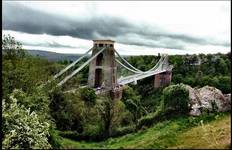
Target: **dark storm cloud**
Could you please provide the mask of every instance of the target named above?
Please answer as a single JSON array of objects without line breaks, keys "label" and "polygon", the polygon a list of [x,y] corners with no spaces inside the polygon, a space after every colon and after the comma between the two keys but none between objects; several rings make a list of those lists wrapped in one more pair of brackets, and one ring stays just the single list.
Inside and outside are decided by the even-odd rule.
[{"label": "dark storm cloud", "polygon": [[[166,33],[160,33],[153,28],[149,26],[138,25],[134,25],[133,22],[129,22],[120,18],[115,17],[103,16],[96,16],[88,20],[73,20],[53,15],[43,12],[34,10],[17,3],[3,3],[3,29],[7,30],[11,30],[34,34],[42,34],[44,33],[52,35],[68,35],[74,37],[91,40],[101,38],[110,38],[113,40],[117,39],[117,42],[130,45],[147,46],[155,48],[166,48],[181,49],[185,49],[185,45],[189,43],[194,44],[205,45],[209,44],[213,45],[228,46],[231,44],[227,43],[216,43],[210,42],[200,38],[192,37],[185,35],[174,34]],[[138,40],[132,40],[129,38],[130,34],[134,34]],[[49,45],[47,46],[63,46],[57,44]],[[161,41],[159,42],[151,42],[151,40],[156,41]],[[167,43],[162,41],[170,41]]]},{"label": "dark storm cloud", "polygon": [[72,20],[61,17],[56,16],[42,12],[36,11],[28,8],[19,4],[5,4],[3,11],[3,29],[19,31],[29,33],[40,34],[45,33],[55,35],[68,35],[81,38],[88,39],[98,38],[92,34],[96,33],[95,32],[101,35],[110,36],[116,36],[119,34],[123,34],[123,28],[129,28],[130,25],[118,18],[110,18],[106,17],[102,18],[100,17],[92,18],[91,20],[87,21]]}]

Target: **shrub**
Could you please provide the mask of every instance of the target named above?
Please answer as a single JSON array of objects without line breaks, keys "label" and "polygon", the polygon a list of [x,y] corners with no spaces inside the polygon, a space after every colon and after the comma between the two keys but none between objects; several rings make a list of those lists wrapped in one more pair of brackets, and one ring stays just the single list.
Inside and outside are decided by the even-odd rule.
[{"label": "shrub", "polygon": [[228,76],[219,76],[218,81],[219,79],[219,83],[218,87],[222,92],[223,93],[230,93],[231,89],[231,78]]},{"label": "shrub", "polygon": [[164,116],[163,105],[163,101],[160,101],[160,105],[159,106],[156,110],[156,111],[140,118],[138,121],[138,123],[136,127],[137,130],[140,129],[145,126],[145,127],[149,127],[154,124],[154,123],[159,121],[163,119],[162,116]]},{"label": "shrub", "polygon": [[154,118],[156,117],[151,114],[148,115],[143,117],[138,121],[137,129],[139,129],[143,127],[144,126],[148,127],[152,125],[154,122]]},{"label": "shrub", "polygon": [[51,119],[49,112],[49,98],[43,89],[44,88],[38,87],[34,89],[34,91],[30,94],[28,94],[24,92],[23,91],[18,89],[14,89],[12,94],[11,95],[15,98],[17,99],[17,103],[26,107],[26,108],[30,108],[31,111],[35,111],[37,113],[38,117],[42,119],[49,120]]},{"label": "shrub", "polygon": [[181,82],[183,77],[182,76],[181,74],[174,74],[173,77],[173,79],[172,79],[174,83],[180,83]]},{"label": "shrub", "polygon": [[84,100],[87,105],[95,105],[96,103],[96,97],[97,97],[94,90],[91,88],[86,88],[88,87],[84,88],[81,88],[79,92],[80,92],[80,96],[82,100]]},{"label": "shrub", "polygon": [[48,142],[49,131],[49,124],[45,122],[41,122],[35,112],[31,112],[30,109],[27,109],[23,106],[18,105],[17,100],[17,99],[10,95],[11,103],[8,107],[7,105],[6,107],[5,100],[3,100],[3,107],[2,111],[3,115],[3,139],[2,148],[5,149],[12,149],[10,148],[19,149],[23,148],[30,149],[44,149],[51,148],[51,146]]},{"label": "shrub", "polygon": [[55,129],[51,128],[49,130],[49,135],[50,133],[49,139],[48,137],[49,142],[51,145],[53,149],[58,149],[62,148],[61,145],[60,141],[62,140],[58,133]]},{"label": "shrub", "polygon": [[140,101],[140,96],[137,96],[135,92],[131,87],[128,86],[124,88],[123,93],[122,100],[125,105],[127,110],[129,110],[133,115],[133,121],[136,122],[136,121],[142,114],[143,109]]},{"label": "shrub", "polygon": [[80,134],[74,131],[60,131],[59,134],[60,136],[71,139],[76,140],[80,140]]},{"label": "shrub", "polygon": [[136,92],[133,90],[134,89],[128,86],[125,86],[123,89],[123,93],[122,100],[125,101],[129,99],[131,99],[135,101],[139,101],[140,99],[140,98],[137,94],[136,96]]},{"label": "shrub", "polygon": [[14,37],[13,37],[8,34],[9,35],[3,35],[2,44],[2,49],[3,53],[7,59],[8,58],[11,59],[22,58],[26,55],[26,51],[22,49],[22,44],[16,41]]},{"label": "shrub", "polygon": [[105,139],[105,137],[101,134],[97,134],[87,135],[81,134],[75,131],[59,131],[59,135],[65,138],[67,138],[78,141],[82,140],[89,141],[100,141]]},{"label": "shrub", "polygon": [[167,87],[163,90],[163,95],[164,111],[169,111],[171,113],[179,114],[183,114],[188,113],[189,109],[188,107],[189,99],[189,94],[187,90],[185,88],[183,84],[179,84],[175,85],[171,85]]},{"label": "shrub", "polygon": [[183,84],[179,84],[175,85],[171,85],[167,87],[163,90],[163,95],[162,95],[160,103],[155,112],[145,116],[139,119],[136,129],[140,129],[145,126],[146,127],[148,127],[152,125],[156,122],[173,117],[177,114],[179,115],[182,114],[186,114],[188,111],[188,103],[189,99],[188,98],[189,94],[187,90],[185,89]]},{"label": "shrub", "polygon": [[112,132],[111,138],[112,137],[116,137],[121,136],[134,132],[136,128],[135,127],[137,126],[133,125],[129,125],[131,126],[127,126],[118,128]]},{"label": "shrub", "polygon": [[50,106],[51,112],[51,114],[55,121],[56,125],[59,130],[74,130],[80,132],[84,131],[83,130],[83,124],[85,117],[86,108],[83,101],[79,99],[78,95],[73,93],[64,93],[61,91],[62,90],[58,88],[56,89],[50,93],[51,102]]},{"label": "shrub", "polygon": [[141,104],[144,105],[142,106],[146,108],[146,112],[147,111],[150,113],[154,112],[159,106],[160,105],[160,101],[162,96],[163,87],[159,87],[161,88],[157,88],[152,90],[148,93],[147,92],[145,97],[143,97],[143,99],[141,100]]}]

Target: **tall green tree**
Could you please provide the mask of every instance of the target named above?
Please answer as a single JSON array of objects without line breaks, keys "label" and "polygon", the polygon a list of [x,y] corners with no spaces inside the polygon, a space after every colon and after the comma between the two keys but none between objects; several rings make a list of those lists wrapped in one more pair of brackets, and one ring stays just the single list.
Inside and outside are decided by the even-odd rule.
[{"label": "tall green tree", "polygon": [[10,95],[10,99],[11,101],[9,104],[4,102],[6,101],[4,99],[2,102],[3,107],[2,112],[2,120],[3,118],[2,127],[3,135],[2,148],[5,149],[46,149],[51,148],[51,146],[48,142],[49,132],[49,127],[50,125],[46,122],[40,120],[36,112],[33,111],[32,112],[30,108],[26,108],[22,105],[18,104],[18,102],[14,95]]}]

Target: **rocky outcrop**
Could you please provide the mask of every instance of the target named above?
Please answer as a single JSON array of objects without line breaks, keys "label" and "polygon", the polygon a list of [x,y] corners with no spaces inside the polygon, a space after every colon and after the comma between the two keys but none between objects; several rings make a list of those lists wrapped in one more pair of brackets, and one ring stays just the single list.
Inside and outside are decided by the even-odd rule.
[{"label": "rocky outcrop", "polygon": [[224,94],[225,99],[230,103],[231,103],[231,94]]},{"label": "rocky outcrop", "polygon": [[189,103],[191,108],[190,115],[197,116],[201,115],[202,111],[207,111],[211,112],[215,111],[220,112],[230,111],[231,109],[231,94],[229,94],[223,95],[221,91],[218,89],[214,87],[206,86],[198,89],[190,87],[191,86],[185,85],[186,89],[189,91],[189,95],[190,103]]}]

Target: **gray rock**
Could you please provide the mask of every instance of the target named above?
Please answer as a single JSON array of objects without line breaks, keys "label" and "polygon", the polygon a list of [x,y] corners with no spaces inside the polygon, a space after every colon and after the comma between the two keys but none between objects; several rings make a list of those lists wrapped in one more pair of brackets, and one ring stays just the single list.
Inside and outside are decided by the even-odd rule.
[{"label": "gray rock", "polygon": [[225,99],[226,103],[225,107],[225,111],[230,111],[231,109],[231,94],[224,94]]},{"label": "gray rock", "polygon": [[201,88],[197,89],[195,89],[187,85],[185,85],[186,89],[189,91],[189,95],[190,103],[191,110],[189,114],[193,116],[197,116],[201,115],[202,112],[200,111],[204,110],[221,112],[230,111],[231,109],[231,94],[227,94],[223,95],[221,91],[218,89],[214,87],[209,86],[205,86]]}]

